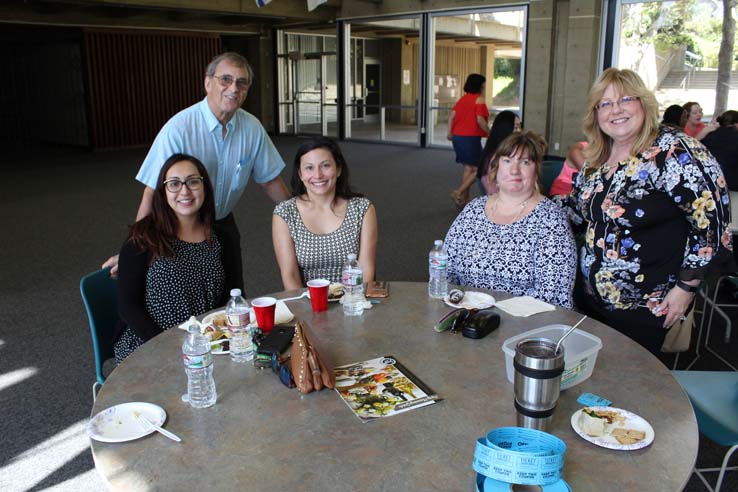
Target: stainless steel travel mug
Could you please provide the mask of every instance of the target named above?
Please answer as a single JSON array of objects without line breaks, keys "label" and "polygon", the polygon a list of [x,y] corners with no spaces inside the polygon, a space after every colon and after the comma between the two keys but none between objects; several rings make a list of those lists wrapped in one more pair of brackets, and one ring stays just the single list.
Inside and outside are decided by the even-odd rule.
[{"label": "stainless steel travel mug", "polygon": [[514,359],[515,372],[514,377],[515,405],[517,413],[517,426],[545,431],[551,419],[559,398],[561,378],[564,368],[564,346],[560,347],[559,351],[555,354],[556,342],[543,338],[529,338],[521,341],[517,344]]}]

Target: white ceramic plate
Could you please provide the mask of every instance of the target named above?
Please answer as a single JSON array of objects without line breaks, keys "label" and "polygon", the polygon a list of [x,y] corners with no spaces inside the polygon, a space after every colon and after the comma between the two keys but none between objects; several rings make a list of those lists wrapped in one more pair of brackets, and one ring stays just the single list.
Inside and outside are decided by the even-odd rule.
[{"label": "white ceramic plate", "polygon": [[114,406],[100,412],[87,423],[86,430],[89,437],[98,441],[115,443],[134,440],[155,432],[154,428],[150,427],[136,419],[133,412],[138,412],[157,426],[162,426],[166,419],[166,413],[164,409],[157,405],[145,402],[131,402]]},{"label": "white ceramic plate", "polygon": [[[571,426],[578,435],[584,439],[596,445],[606,448],[617,450],[634,450],[643,448],[649,446],[653,441],[655,437],[655,433],[651,425],[643,418],[629,411],[612,407],[588,407],[595,411],[600,410],[606,410],[615,411],[619,413],[624,417],[624,421],[606,425],[605,435],[596,437],[587,435],[580,427],[579,420],[583,408],[574,413],[571,418]],[[622,444],[609,434],[614,429],[618,427],[628,429],[643,431],[645,434],[645,438],[632,444]]]},{"label": "white ceramic plate", "polygon": [[[336,286],[341,286],[342,288],[342,284],[338,283],[331,283],[329,286],[329,291],[328,302],[338,302],[344,296],[342,295],[338,297],[333,297],[331,294],[332,291],[338,287]],[[310,299],[310,292],[308,288],[307,291],[307,298]]]},{"label": "white ceramic plate", "polygon": [[475,309],[485,309],[494,306],[496,301],[493,296],[485,293],[473,291],[466,291],[464,296],[458,304],[450,303],[448,295],[443,298],[444,301],[448,306],[456,308]]}]

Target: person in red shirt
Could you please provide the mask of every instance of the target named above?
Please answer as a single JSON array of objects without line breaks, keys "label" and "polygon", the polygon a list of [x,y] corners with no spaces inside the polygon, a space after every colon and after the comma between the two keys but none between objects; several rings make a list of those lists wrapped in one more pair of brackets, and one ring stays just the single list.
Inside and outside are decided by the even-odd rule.
[{"label": "person in red shirt", "polygon": [[465,93],[455,105],[449,115],[447,139],[452,142],[456,157],[456,162],[463,165],[463,173],[460,186],[451,192],[451,197],[458,206],[464,206],[469,200],[469,189],[476,179],[478,165],[482,151],[481,138],[488,136],[488,122],[489,112],[482,94],[486,79],[483,75],[473,73],[468,76],[463,88]]}]

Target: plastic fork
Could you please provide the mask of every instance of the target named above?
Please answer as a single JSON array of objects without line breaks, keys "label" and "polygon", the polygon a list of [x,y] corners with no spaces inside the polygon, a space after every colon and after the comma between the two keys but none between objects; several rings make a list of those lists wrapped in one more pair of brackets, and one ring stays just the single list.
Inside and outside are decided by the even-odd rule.
[{"label": "plastic fork", "polygon": [[169,431],[161,427],[156,425],[138,411],[133,412],[134,417],[138,420],[141,425],[147,428],[152,428],[172,440],[177,442],[181,442],[181,438]]}]

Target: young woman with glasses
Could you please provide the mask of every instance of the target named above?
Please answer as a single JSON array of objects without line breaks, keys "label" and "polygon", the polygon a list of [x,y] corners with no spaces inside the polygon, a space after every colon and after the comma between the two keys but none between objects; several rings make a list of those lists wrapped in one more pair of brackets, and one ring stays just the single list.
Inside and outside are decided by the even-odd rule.
[{"label": "young woman with glasses", "polygon": [[195,157],[176,153],[166,161],[159,175],[152,202],[152,213],[131,226],[128,238],[122,247],[119,258],[119,314],[125,326],[121,326],[116,336],[114,350],[117,362],[121,361],[145,342],[167,329],[186,321],[190,316],[202,314],[224,303],[225,288],[230,284],[223,267],[220,243],[212,228],[215,210],[212,186],[204,165]]}]

